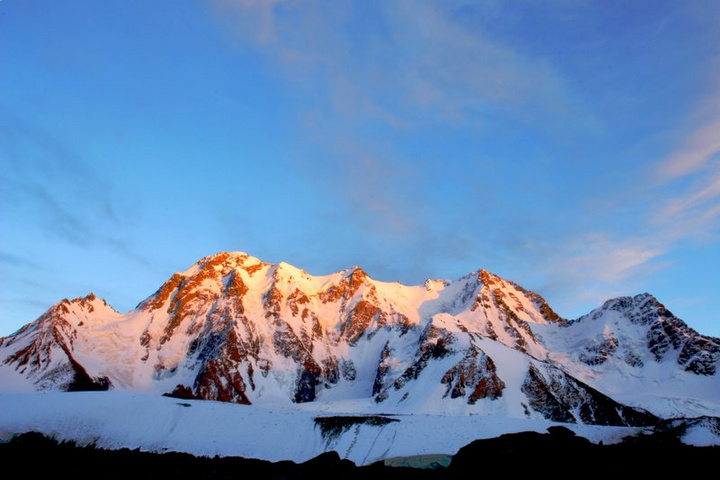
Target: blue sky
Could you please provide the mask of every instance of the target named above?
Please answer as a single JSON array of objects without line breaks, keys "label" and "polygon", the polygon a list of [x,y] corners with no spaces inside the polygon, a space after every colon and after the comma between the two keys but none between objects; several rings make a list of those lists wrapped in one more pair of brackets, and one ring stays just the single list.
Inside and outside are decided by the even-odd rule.
[{"label": "blue sky", "polygon": [[62,298],[94,292],[124,312],[155,291],[173,272],[184,270],[203,256],[224,250],[242,250],[269,262],[285,261],[320,275],[358,264],[376,279],[417,284],[428,278],[454,279],[482,267],[542,294],[563,317],[577,317],[615,296],[649,292],[701,333],[719,336],[720,233],[720,1],[664,1],[349,1],[239,0],[177,1],[0,0],[0,334],[9,334]]}]

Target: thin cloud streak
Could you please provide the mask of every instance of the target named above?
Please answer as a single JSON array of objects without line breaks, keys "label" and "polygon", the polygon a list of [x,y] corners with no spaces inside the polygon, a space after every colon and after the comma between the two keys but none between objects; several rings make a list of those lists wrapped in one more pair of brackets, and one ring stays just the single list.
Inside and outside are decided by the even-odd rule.
[{"label": "thin cloud streak", "polygon": [[[334,160],[312,159],[304,170],[320,185],[332,184],[331,191],[343,195],[354,221],[380,240],[391,238],[406,243],[414,254],[434,259],[421,243],[442,250],[433,256],[457,257],[457,243],[440,241],[443,235],[426,226],[433,201],[418,188],[402,187],[405,166],[412,171],[412,162],[390,149],[383,151],[363,133],[363,127],[379,123],[392,130],[409,132],[438,125],[470,127],[479,131],[498,118],[542,130],[548,128],[582,129],[597,122],[592,113],[576,107],[560,69],[545,59],[533,57],[495,38],[476,20],[471,29],[459,19],[459,2],[415,2],[405,1],[370,3],[374,22],[360,32],[349,29],[357,12],[346,2],[219,0],[212,2],[230,33],[243,41],[242,48],[257,48],[272,67],[293,78],[293,86],[316,100],[299,114],[316,147]],[[563,237],[553,237],[553,230],[541,224],[536,232],[522,224],[508,236],[510,244],[488,240],[503,234],[505,226],[492,223],[497,220],[508,222],[517,212],[508,212],[508,219],[496,219],[489,208],[470,212],[461,229],[471,233],[462,237],[463,259],[479,254],[491,260],[536,266],[546,273],[545,285],[562,287],[569,297],[598,300],[669,267],[667,259],[685,240],[701,238],[718,228],[720,173],[716,162],[720,146],[720,95],[708,95],[694,113],[694,126],[658,164],[650,176],[638,179],[639,186],[649,190],[647,204],[623,215],[633,217],[634,227],[623,232],[610,222],[606,229],[576,220],[583,227],[574,232],[571,225],[563,225]],[[666,184],[682,180],[690,186],[668,199]],[[496,18],[507,6],[484,6],[495,10]],[[620,192],[599,192],[595,195],[616,195]],[[405,179],[408,184],[422,180],[418,178]]]},{"label": "thin cloud streak", "polygon": [[0,264],[13,267],[28,268],[36,267],[37,263],[31,260],[21,256],[6,252],[0,251]]},{"label": "thin cloud streak", "polygon": [[[470,29],[458,21],[459,3],[391,2],[368,3],[367,9],[347,2],[219,0],[212,2],[220,22],[234,38],[242,40],[241,49],[255,47],[273,67],[292,79],[295,88],[316,101],[302,107],[298,117],[319,154],[300,159],[298,169],[314,183],[343,199],[353,220],[373,235],[409,242],[430,235],[422,225],[434,199],[421,188],[422,175],[413,173],[413,163],[392,147],[385,149],[367,129],[384,128],[405,132],[439,125],[462,125],[480,129],[501,114],[520,122],[531,122],[543,129],[549,118],[570,118],[571,107],[563,89],[561,76],[545,61],[528,56],[490,37],[479,24]],[[457,252],[447,251],[434,254],[455,257]]]},{"label": "thin cloud streak", "polygon": [[684,177],[702,170],[715,159],[720,159],[720,117],[703,125],[696,131],[692,133],[679,150],[670,155],[661,165],[658,172],[661,179],[668,181]]},{"label": "thin cloud streak", "polygon": [[[652,225],[664,226],[670,241],[677,241],[689,238],[712,238],[720,226],[718,215],[720,208],[720,83],[715,80],[711,85],[710,93],[701,100],[690,118],[689,134],[679,142],[679,146],[667,158],[660,162],[655,173],[660,180],[659,192],[676,191],[681,192],[665,200],[658,208],[652,219]],[[709,77],[715,79],[720,71],[720,57],[716,57],[707,70]]]},{"label": "thin cloud streak", "polygon": [[0,164],[3,168],[0,175],[3,194],[0,198],[0,208],[7,209],[8,213],[3,215],[7,220],[11,210],[15,210],[20,206],[26,214],[37,218],[44,234],[74,246],[84,248],[93,245],[106,246],[125,258],[147,266],[149,261],[136,253],[119,237],[107,235],[105,231],[122,232],[122,222],[116,213],[110,193],[110,184],[100,174],[96,173],[82,157],[65,143],[40,127],[32,125],[0,105]]},{"label": "thin cloud streak", "polygon": [[561,77],[547,62],[523,54],[491,38],[476,24],[471,31],[456,20],[459,4],[397,1],[373,3],[371,8],[377,26],[355,31],[348,27],[358,14],[352,4],[342,2],[290,1],[215,0],[213,4],[224,25],[235,34],[261,48],[271,60],[292,73],[296,81],[306,81],[305,88],[326,85],[327,98],[334,111],[352,119],[366,117],[380,120],[395,128],[411,128],[419,123],[485,121],[487,113],[497,108],[525,121],[538,115],[537,125],[544,125],[543,117],[569,115],[570,105],[563,90]]}]

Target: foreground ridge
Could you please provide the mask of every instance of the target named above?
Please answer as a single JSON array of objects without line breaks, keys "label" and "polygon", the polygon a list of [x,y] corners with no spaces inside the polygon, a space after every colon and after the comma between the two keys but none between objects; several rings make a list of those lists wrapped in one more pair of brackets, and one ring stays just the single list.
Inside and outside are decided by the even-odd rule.
[{"label": "foreground ridge", "polygon": [[[39,457],[46,460],[33,469],[39,475],[56,473],[58,464],[68,465],[65,470],[75,478],[96,478],[100,472],[107,479],[123,479],[140,475],[149,478],[168,476],[184,478],[227,478],[241,473],[246,476],[269,479],[335,478],[362,479],[374,475],[413,479],[421,478],[432,479],[466,478],[482,466],[478,459],[492,458],[495,463],[501,465],[523,459],[512,471],[517,474],[536,474],[538,466],[562,451],[564,468],[583,469],[590,465],[603,465],[603,471],[627,474],[701,474],[716,459],[720,447],[695,448],[679,444],[676,439],[664,433],[633,438],[614,445],[601,445],[593,444],[561,427],[551,427],[547,433],[527,432],[508,434],[493,439],[477,440],[463,447],[454,455],[431,455],[399,457],[362,466],[341,458],[336,451],[328,452],[303,462],[274,462],[234,457],[215,458],[197,457],[182,453],[166,453],[159,455],[141,451],[126,449],[112,451],[73,443],[59,443],[35,433],[23,434],[0,446],[0,454],[24,464],[34,461]],[[659,461],[662,458],[672,458],[672,462]],[[409,466],[425,467],[419,470]]]}]

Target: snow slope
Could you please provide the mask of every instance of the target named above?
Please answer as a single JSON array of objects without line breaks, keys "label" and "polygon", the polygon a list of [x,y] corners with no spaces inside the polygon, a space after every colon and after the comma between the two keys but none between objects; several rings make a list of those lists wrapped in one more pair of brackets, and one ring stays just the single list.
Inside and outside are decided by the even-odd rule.
[{"label": "snow slope", "polygon": [[[155,452],[178,451],[203,456],[239,456],[273,461],[288,460],[302,462],[328,451],[334,451],[361,466],[388,458],[429,454],[454,454],[463,446],[476,439],[496,437],[500,434],[532,430],[542,432],[556,423],[543,420],[526,420],[487,416],[429,415],[383,415],[389,422],[383,425],[364,423],[351,424],[335,435],[324,433],[315,419],[333,417],[331,413],[238,405],[209,401],[182,400],[146,394],[110,392],[83,392],[79,393],[11,394],[0,395],[0,439],[8,439],[14,434],[29,431],[41,432],[58,440],[72,440],[82,444],[93,443],[102,448],[129,448]],[[583,425],[564,425],[594,442],[614,443],[643,429],[627,427],[603,427]]]},{"label": "snow slope", "polygon": [[664,417],[720,415],[720,340],[696,333],[649,295],[615,299],[576,321],[560,319],[539,295],[481,269],[454,281],[433,280],[414,286],[375,281],[358,267],[323,276],[313,276],[284,262],[274,266],[241,252],[224,252],[207,257],[170,279],[132,311],[121,315],[96,296],[60,301],[39,318],[8,338],[0,338],[0,392],[111,390],[256,405],[269,408],[347,411],[494,416],[513,419],[642,426],[656,421],[642,409]]},{"label": "snow slope", "polygon": [[664,418],[709,415],[720,416],[720,376],[716,373],[720,351],[720,339],[700,335],[674,316],[650,294],[642,294],[634,297],[623,297],[607,301],[603,306],[576,320],[557,325],[535,326],[533,330],[550,352],[547,358],[552,362],[561,365],[565,371],[622,403],[642,407]]}]

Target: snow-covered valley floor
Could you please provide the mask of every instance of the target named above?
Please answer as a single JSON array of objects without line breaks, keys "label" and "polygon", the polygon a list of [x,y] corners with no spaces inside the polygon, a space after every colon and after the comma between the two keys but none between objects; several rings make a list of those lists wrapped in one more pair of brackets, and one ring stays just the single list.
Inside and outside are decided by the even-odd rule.
[{"label": "snow-covered valley floor", "polygon": [[[431,454],[454,455],[462,447],[476,439],[491,438],[506,433],[526,431],[545,432],[555,422],[474,415],[387,414],[357,405],[347,404],[344,412],[334,404],[313,403],[295,406],[291,409],[240,405],[208,401],[185,400],[146,394],[111,392],[0,394],[0,440],[5,441],[19,433],[36,431],[61,441],[71,441],[111,449],[127,448],[153,452],[185,452],[200,456],[236,456],[274,461],[287,460],[303,462],[331,450],[361,466],[389,458]],[[618,443],[623,437],[641,432],[640,428],[565,425],[591,442]],[[324,422],[314,420],[319,417],[364,416],[381,417],[381,421],[335,423],[335,429],[323,428]]]}]

